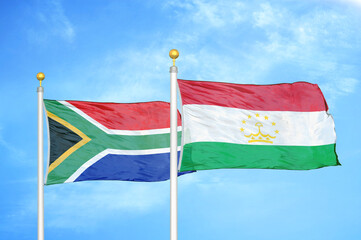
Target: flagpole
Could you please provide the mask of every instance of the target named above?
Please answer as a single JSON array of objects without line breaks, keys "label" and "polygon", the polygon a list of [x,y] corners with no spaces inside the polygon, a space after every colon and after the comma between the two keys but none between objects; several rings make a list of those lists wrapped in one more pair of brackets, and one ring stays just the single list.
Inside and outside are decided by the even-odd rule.
[{"label": "flagpole", "polygon": [[43,162],[44,164],[43,145],[43,96],[44,90],[41,85],[43,79],[44,81],[45,75],[41,72],[39,72],[36,77],[40,81],[40,85],[37,89],[38,101],[38,240],[44,240],[44,182],[43,184],[44,175]]},{"label": "flagpole", "polygon": [[179,56],[179,52],[175,49],[169,51],[169,55],[173,60],[173,66],[170,67],[170,79],[171,83],[170,102],[170,240],[177,240],[178,235],[177,226],[178,228],[177,219],[177,178],[178,174],[177,141],[177,77],[178,69],[175,65],[175,59]]}]

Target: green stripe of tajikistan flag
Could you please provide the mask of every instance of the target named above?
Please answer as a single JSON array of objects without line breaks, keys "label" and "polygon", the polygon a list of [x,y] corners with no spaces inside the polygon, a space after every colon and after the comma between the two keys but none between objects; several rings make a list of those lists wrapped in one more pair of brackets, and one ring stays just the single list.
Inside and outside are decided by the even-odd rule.
[{"label": "green stripe of tajikistan flag", "polygon": [[183,108],[182,124],[183,128],[183,146],[180,171],[228,168],[251,168],[305,170],[331,166],[340,165],[335,150],[336,135],[333,118],[328,112],[328,107],[321,91],[317,85],[304,82],[289,84],[263,85],[247,85],[198,81],[178,80]]}]

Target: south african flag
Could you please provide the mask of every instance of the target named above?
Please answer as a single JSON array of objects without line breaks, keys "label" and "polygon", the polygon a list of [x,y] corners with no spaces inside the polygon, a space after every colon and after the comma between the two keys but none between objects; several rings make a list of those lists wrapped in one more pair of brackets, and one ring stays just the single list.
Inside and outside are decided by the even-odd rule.
[{"label": "south african flag", "polygon": [[[146,182],[161,181],[169,179],[170,157],[170,118],[170,107],[168,102],[122,103],[102,103],[96,102],[44,100],[48,122],[49,136],[49,155],[46,185],[91,180],[117,180]],[[181,133],[181,120],[178,112],[178,143],[180,143]]]}]

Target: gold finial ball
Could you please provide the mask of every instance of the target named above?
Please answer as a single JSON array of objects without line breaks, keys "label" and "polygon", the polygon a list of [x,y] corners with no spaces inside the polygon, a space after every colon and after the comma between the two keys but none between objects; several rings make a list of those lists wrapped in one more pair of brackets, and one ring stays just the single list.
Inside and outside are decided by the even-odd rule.
[{"label": "gold finial ball", "polygon": [[171,50],[170,50],[169,54],[170,58],[174,59],[178,58],[179,54],[178,50],[174,49],[173,49]]},{"label": "gold finial ball", "polygon": [[41,72],[39,72],[36,76],[36,78],[40,81],[44,80],[45,78],[45,74]]}]

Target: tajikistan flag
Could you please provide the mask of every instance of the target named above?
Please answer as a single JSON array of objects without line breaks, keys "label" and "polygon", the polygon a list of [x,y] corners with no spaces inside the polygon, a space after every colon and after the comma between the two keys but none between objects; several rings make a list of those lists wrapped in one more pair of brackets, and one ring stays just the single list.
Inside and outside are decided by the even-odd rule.
[{"label": "tajikistan flag", "polygon": [[305,170],[331,166],[340,165],[335,150],[336,135],[333,118],[328,112],[328,106],[318,85],[305,82],[299,82],[291,84],[259,85],[249,85],[213,82],[178,80],[182,103],[182,126],[183,130],[182,143],[183,147],[180,171],[228,168],[252,168]]}]

